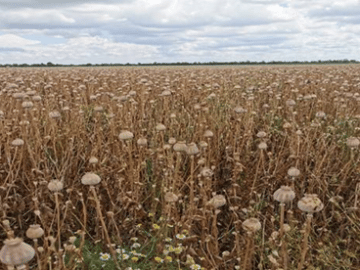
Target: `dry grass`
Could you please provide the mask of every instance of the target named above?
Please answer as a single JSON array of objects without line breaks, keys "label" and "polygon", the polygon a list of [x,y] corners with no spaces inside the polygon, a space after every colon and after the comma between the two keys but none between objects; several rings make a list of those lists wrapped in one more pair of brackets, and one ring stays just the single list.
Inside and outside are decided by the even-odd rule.
[{"label": "dry grass", "polygon": [[[86,262],[80,263],[86,246],[98,243],[102,251],[110,254],[109,269],[140,265],[141,269],[189,269],[197,264],[210,269],[360,269],[360,257],[359,162],[358,138],[360,126],[360,67],[356,65],[343,66],[263,67],[152,68],[26,69],[0,69],[0,155],[0,211],[3,221],[2,240],[16,236],[40,250],[29,264],[34,269],[92,269]],[[140,257],[130,263],[121,259],[118,247],[131,247],[133,237],[137,237],[148,264]],[[325,207],[307,215],[296,206],[306,194],[316,194]],[[283,185],[291,186],[296,197],[292,202],[279,203],[273,199],[273,193]],[[40,224],[45,233],[34,243],[24,235],[31,224]],[[100,176],[101,182],[93,186],[83,185],[81,179],[88,171]],[[288,171],[293,166],[301,172],[298,176]],[[167,246],[165,240],[172,240],[173,246]]]}]

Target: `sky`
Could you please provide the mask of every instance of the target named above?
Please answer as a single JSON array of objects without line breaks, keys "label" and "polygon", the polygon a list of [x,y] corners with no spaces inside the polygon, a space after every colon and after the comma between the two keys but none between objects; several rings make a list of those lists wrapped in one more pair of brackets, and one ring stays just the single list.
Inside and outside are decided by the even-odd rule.
[{"label": "sky", "polygon": [[360,60],[360,0],[190,0],[37,0],[0,0],[0,64],[13,63],[45,63],[49,62],[63,64],[112,63],[193,62],[260,61],[298,61],[351,59]]}]

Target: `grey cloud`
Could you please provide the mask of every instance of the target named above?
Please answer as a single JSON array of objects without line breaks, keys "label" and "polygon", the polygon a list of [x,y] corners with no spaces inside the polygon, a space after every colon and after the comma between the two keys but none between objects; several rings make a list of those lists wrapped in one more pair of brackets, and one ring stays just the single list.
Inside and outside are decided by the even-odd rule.
[{"label": "grey cloud", "polygon": [[359,16],[360,12],[360,2],[359,4],[350,6],[347,6],[343,7],[334,5],[330,7],[325,7],[311,10],[308,12],[308,16],[313,17],[334,17],[355,16]]},{"label": "grey cloud", "polygon": [[0,53],[13,52],[24,52],[27,51],[21,48],[18,48],[4,47],[0,47]]},{"label": "grey cloud", "polygon": [[[30,8],[39,9],[49,8],[62,7],[72,6],[80,4],[82,4],[85,2],[82,0],[50,0],[52,1],[44,0],[1,0],[0,4],[0,8],[2,7],[8,9]],[[132,0],[103,0],[100,2],[109,4],[114,3],[126,3],[134,1]],[[86,3],[99,3],[99,1],[97,0],[87,0]]]}]

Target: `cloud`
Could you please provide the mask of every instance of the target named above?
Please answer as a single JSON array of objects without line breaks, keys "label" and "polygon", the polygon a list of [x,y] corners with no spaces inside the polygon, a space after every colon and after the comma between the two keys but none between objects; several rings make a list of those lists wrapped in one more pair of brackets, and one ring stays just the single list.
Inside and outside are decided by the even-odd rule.
[{"label": "cloud", "polygon": [[25,52],[25,50],[21,48],[17,48],[5,47],[0,47],[0,53],[11,52]]},{"label": "cloud", "polygon": [[[159,53],[158,52],[157,48],[153,46],[127,43],[120,43],[100,37],[86,37],[69,38],[66,43],[45,46],[38,43],[30,47],[26,47],[25,51],[13,50],[5,57],[3,57],[3,61],[12,62],[17,60],[23,62],[49,62],[47,61],[66,63],[82,63],[95,62],[99,63],[104,62],[131,62],[134,60],[148,59]],[[1,40],[0,38],[0,47],[2,47]]]},{"label": "cloud", "polygon": [[330,2],[326,0],[243,0],[103,0],[90,0],[85,2],[81,0],[0,0],[0,62],[9,61],[31,62],[48,61],[60,63],[142,62],[215,61],[254,60],[309,60],[324,57],[328,59],[339,57],[353,59],[358,59],[357,48],[359,43],[360,7],[358,0],[336,0]]},{"label": "cloud", "polygon": [[16,35],[10,34],[0,35],[0,47],[3,48],[22,48],[31,45],[39,44],[40,42],[38,41],[26,39]]}]

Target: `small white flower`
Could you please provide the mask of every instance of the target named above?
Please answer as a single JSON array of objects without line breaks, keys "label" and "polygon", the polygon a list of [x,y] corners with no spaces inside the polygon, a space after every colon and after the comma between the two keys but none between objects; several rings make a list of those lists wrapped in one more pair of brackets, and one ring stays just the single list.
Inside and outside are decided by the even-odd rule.
[{"label": "small white flower", "polygon": [[186,235],[182,234],[178,234],[177,233],[176,238],[182,240],[186,238]]},{"label": "small white flower", "polygon": [[100,260],[105,261],[109,260],[111,256],[109,255],[111,254],[105,253],[100,253],[101,257],[100,255]]},{"label": "small white flower", "polygon": [[141,244],[137,243],[133,243],[131,247],[133,249],[135,249],[141,247]]},{"label": "small white flower", "polygon": [[130,256],[127,254],[123,254],[122,257],[123,260],[127,260]]},{"label": "small white flower", "polygon": [[122,253],[122,254],[126,253],[126,250],[124,249],[117,248],[116,251],[119,255],[120,254]]}]

